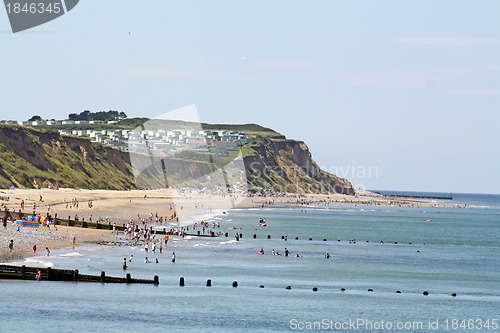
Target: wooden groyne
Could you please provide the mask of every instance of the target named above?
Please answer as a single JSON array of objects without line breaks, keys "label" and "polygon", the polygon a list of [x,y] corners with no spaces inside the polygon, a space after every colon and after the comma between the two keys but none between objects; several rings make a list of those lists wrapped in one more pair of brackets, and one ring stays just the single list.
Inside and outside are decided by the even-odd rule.
[{"label": "wooden groyne", "polygon": [[[79,220],[72,219],[70,215],[68,218],[62,218],[57,216],[52,218],[52,220],[56,225],[76,227],[96,229],[113,230],[113,226],[117,231],[124,231],[126,227],[125,224],[120,225],[116,224],[111,224],[111,222],[105,222],[101,223],[95,222],[85,221],[85,219]],[[37,215],[37,212],[32,212],[12,211],[6,210],[2,211],[4,216],[9,217],[13,220],[23,219],[31,215]],[[165,232],[157,229],[156,234],[164,234]]]},{"label": "wooden groyne", "polygon": [[386,197],[401,198],[425,199],[449,200],[453,200],[453,198],[452,194],[439,196],[440,195],[421,195],[401,194],[388,194],[377,192],[372,192],[374,193],[382,195]]},{"label": "wooden groyne", "polygon": [[136,284],[150,284],[159,285],[159,277],[155,275],[153,280],[141,279],[135,279],[131,278],[130,274],[127,274],[125,278],[107,276],[103,270],[99,276],[93,275],[80,274],[78,270],[53,269],[50,267],[46,268],[21,266],[5,265],[0,265],[0,279],[29,280],[35,280],[39,270],[41,273],[40,280],[49,281],[60,281],[83,282],[117,283]]}]

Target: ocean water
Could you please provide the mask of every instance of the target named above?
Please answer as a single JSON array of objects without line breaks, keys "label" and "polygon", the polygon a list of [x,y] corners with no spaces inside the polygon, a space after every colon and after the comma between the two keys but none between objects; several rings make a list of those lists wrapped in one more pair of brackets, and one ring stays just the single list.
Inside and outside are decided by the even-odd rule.
[{"label": "ocean water", "polygon": [[[211,217],[211,221],[221,222],[221,230],[230,234],[227,238],[188,237],[171,241],[161,254],[148,253],[148,258],[160,260],[158,264],[144,262],[145,253],[142,246],[83,246],[52,251],[51,257],[40,256],[28,258],[19,264],[73,269],[78,268],[81,273],[98,275],[104,270],[109,276],[124,276],[121,266],[124,257],[135,256],[127,271],[135,278],[160,278],[160,286],[18,281],[0,281],[0,292],[3,301],[0,306],[0,332],[23,332],[35,330],[39,332],[112,332],[135,331],[164,332],[275,332],[316,329],[344,332],[384,332],[499,331],[500,283],[500,196],[465,195],[454,198],[453,203],[467,204],[467,208],[447,207],[403,207],[340,205],[289,209],[236,209]],[[292,253],[289,257],[270,255],[273,249],[283,255],[285,247]],[[258,220],[266,217],[267,227],[258,227]],[[176,264],[169,262],[173,250],[177,253]],[[179,287],[179,277],[185,277],[186,287]],[[212,279],[212,288],[204,287],[207,279]],[[238,241],[234,237],[236,231],[244,236]],[[234,280],[238,282],[237,289],[230,286]],[[324,258],[327,252],[331,254],[331,259]],[[257,254],[262,247],[265,255]]]}]

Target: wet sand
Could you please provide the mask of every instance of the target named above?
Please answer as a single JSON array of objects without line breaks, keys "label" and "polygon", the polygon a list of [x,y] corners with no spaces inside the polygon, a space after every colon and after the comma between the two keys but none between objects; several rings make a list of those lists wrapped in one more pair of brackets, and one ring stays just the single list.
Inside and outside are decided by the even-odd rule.
[{"label": "wet sand", "polygon": [[[175,219],[165,226],[176,226],[196,222],[196,215],[233,208],[268,207],[283,208],[317,205],[326,205],[330,206],[345,204],[389,204],[418,205],[429,205],[431,204],[408,200],[399,201],[364,191],[358,191],[358,196],[334,195],[312,195],[277,197],[230,197],[226,195],[201,193],[197,192],[186,193],[164,189],[160,190],[137,190],[125,191],[66,189],[53,190],[49,189],[17,189],[13,190],[0,190],[0,195],[9,197],[9,201],[0,201],[0,211],[6,209],[19,211],[24,200],[24,213],[31,214],[35,208],[36,213],[46,217],[47,213],[64,219],[77,217],[86,221],[101,219],[105,222],[124,224],[132,220],[139,221],[137,217],[145,218],[148,224],[151,215],[170,219],[174,211],[179,220]],[[58,230],[42,226],[38,229],[22,228],[20,233],[10,223],[7,231],[0,227],[0,262],[32,253],[33,244],[36,244],[39,251],[45,250],[46,246],[52,249],[70,246],[74,236],[79,244],[106,240],[111,237],[110,231],[73,227],[58,226]],[[8,243],[10,239],[14,239],[14,252],[9,254]],[[78,200],[78,208],[74,205]]]}]

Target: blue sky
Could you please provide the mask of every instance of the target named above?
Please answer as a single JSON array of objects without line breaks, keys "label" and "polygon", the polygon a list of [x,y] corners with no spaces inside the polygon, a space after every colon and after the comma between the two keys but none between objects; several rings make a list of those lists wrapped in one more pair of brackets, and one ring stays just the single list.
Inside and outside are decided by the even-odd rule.
[{"label": "blue sky", "polygon": [[51,22],[24,32],[12,34],[5,11],[0,11],[0,39],[2,43],[0,119],[25,120],[35,114],[48,118],[63,119],[70,113],[113,109],[126,112],[129,116],[152,117],[186,105],[196,104],[201,121],[216,123],[256,123],[273,128],[290,138],[306,141],[318,164],[368,189],[414,190],[456,192],[500,193],[499,125],[500,121],[500,1],[335,1],[331,0],[301,1],[176,1],[82,0],[71,12]]}]

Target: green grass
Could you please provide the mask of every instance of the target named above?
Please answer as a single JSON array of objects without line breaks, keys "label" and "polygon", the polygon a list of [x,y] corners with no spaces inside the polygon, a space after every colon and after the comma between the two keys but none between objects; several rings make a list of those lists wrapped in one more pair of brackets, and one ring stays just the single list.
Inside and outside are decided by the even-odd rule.
[{"label": "green grass", "polygon": [[240,132],[253,137],[257,136],[277,138],[284,138],[284,136],[272,129],[261,126],[257,124],[221,124],[199,123],[174,120],[168,120],[141,118],[128,118],[113,124],[76,124],[54,125],[46,125],[36,126],[33,128],[51,131],[64,130],[68,131],[77,130],[132,130],[143,125],[149,130],[157,130],[161,129],[170,130],[204,130],[219,131],[223,130]]}]

